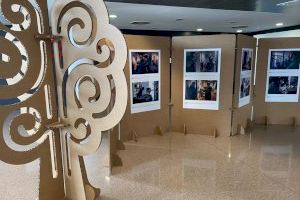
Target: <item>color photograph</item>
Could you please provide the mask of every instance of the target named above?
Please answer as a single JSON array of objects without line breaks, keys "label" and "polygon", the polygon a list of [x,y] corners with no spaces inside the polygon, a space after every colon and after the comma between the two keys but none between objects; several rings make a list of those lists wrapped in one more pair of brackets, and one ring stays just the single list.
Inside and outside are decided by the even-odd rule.
[{"label": "color photograph", "polygon": [[186,71],[187,72],[218,72],[219,62],[219,51],[204,51],[196,50],[194,51],[186,51],[185,55],[186,67],[185,65]]},{"label": "color photograph", "polygon": [[242,71],[248,71],[252,70],[252,65],[253,51],[249,49],[243,49],[242,52]]},{"label": "color photograph", "polygon": [[270,60],[270,69],[273,70],[292,69],[299,69],[300,61],[300,51],[271,51]]},{"label": "color photograph", "polygon": [[284,95],[291,94],[297,94],[298,88],[298,76],[278,76],[275,77],[273,76],[269,77],[269,83],[268,94],[280,94]]},{"label": "color photograph", "polygon": [[217,99],[217,81],[215,80],[186,80],[186,90],[185,99],[187,100],[206,101],[216,101]]},{"label": "color photograph", "polygon": [[133,104],[145,103],[150,102],[158,101],[159,99],[159,82],[157,81],[150,81],[146,82],[137,82],[132,84]]},{"label": "color photograph", "polygon": [[148,74],[152,74],[159,73],[159,71],[160,57],[159,52],[131,52],[131,64],[132,74],[135,75]]}]

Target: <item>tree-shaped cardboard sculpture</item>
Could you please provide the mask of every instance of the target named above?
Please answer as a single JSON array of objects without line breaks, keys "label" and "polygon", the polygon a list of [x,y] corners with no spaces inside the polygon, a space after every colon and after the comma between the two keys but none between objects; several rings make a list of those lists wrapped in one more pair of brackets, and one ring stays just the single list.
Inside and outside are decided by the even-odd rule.
[{"label": "tree-shaped cardboard sculpture", "polygon": [[56,108],[54,79],[51,59],[47,59],[50,57],[50,44],[36,39],[34,35],[46,34],[49,29],[47,7],[47,2],[39,0],[34,1],[14,0],[0,0],[1,7],[0,40],[0,125],[1,129],[0,140],[0,160],[6,163],[14,165],[20,165],[28,163],[38,159],[40,164],[39,188],[34,188],[41,194],[47,194],[49,190],[54,194],[46,198],[46,195],[40,195],[38,199],[51,199],[60,197],[64,194],[60,187],[63,187],[62,171],[57,164],[57,161],[60,157],[56,150],[60,151],[59,140],[59,136],[55,135],[53,131],[47,129],[45,125],[57,120]]},{"label": "tree-shaped cardboard sculpture", "polygon": [[[101,136],[102,132],[110,129],[117,125],[125,113],[127,102],[127,85],[125,75],[123,71],[126,62],[127,54],[127,49],[125,39],[119,30],[113,26],[109,24],[109,19],[106,7],[102,0],[83,0],[79,1],[67,0],[57,0],[53,6],[51,19],[53,35],[61,36],[63,62],[56,56],[55,60],[57,83],[57,88],[59,100],[60,110],[59,114],[63,122],[69,124],[70,127],[62,131],[63,146],[64,169],[67,197],[76,200],[82,200],[88,198],[88,185],[83,181],[82,174],[83,167],[80,163],[80,157],[94,153],[98,149],[101,142]],[[55,56],[59,54],[59,45],[57,41],[54,45]],[[111,102],[112,92],[115,96],[112,109],[107,112]],[[114,51],[109,50],[112,44]]]}]

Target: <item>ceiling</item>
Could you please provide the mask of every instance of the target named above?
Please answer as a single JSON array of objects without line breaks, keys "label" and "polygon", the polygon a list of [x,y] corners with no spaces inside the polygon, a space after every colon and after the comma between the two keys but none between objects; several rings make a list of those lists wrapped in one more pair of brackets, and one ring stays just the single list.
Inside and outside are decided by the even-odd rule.
[{"label": "ceiling", "polygon": [[140,4],[163,5],[169,6],[186,7],[206,8],[215,9],[231,10],[250,11],[268,12],[281,13],[289,13],[293,12],[295,13],[299,12],[300,8],[300,0],[106,0],[109,2],[135,3]]},{"label": "ceiling", "polygon": [[[196,31],[196,29],[201,28],[206,32],[225,32],[232,33],[237,31],[237,29],[241,29],[245,32],[254,32],[276,28],[275,24],[279,22],[283,22],[285,26],[294,26],[300,24],[300,12],[294,13],[278,13],[249,11],[227,10],[201,8],[183,7],[167,6],[143,4],[120,3],[114,2],[107,2],[107,6],[110,14],[115,14],[119,17],[116,19],[112,19],[111,23],[122,29],[145,30],[183,31]],[[143,25],[134,25],[130,23],[134,21],[147,21],[151,24]],[[238,27],[240,26],[248,26],[244,28],[231,28],[234,27]],[[226,0],[221,1],[226,3]],[[181,19],[179,21],[175,19]]]},{"label": "ceiling", "polygon": [[[199,28],[202,28],[204,32],[226,32],[231,33],[236,32],[237,28],[231,28],[237,26],[246,26],[248,27],[242,28],[243,32],[255,32],[272,29],[276,28],[275,24],[279,22],[283,22],[285,27],[300,25],[300,0],[214,0],[108,0],[106,3],[110,14],[115,14],[119,17],[116,19],[111,19],[111,23],[121,29],[142,30],[169,31],[194,31]],[[144,25],[131,25],[132,21],[146,21],[151,23]],[[55,0],[48,0],[49,10]],[[284,2],[289,2],[284,4],[276,5]]]}]

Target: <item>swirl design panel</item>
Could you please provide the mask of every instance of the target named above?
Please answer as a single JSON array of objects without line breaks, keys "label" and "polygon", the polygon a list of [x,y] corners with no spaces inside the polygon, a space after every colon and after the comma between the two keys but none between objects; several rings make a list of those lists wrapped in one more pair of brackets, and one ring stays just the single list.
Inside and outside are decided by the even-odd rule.
[{"label": "swirl design panel", "polygon": [[[36,160],[40,160],[40,173],[39,188],[32,188],[40,191],[40,195],[39,199],[51,198],[56,199],[63,196],[63,182],[59,177],[62,173],[58,168],[59,159],[58,161],[56,150],[60,150],[58,143],[59,139],[55,132],[46,128],[46,125],[58,120],[57,115],[55,110],[57,107],[54,97],[56,96],[52,70],[49,66],[52,64],[50,57],[49,44],[42,40],[36,40],[35,36],[39,34],[46,34],[45,30],[49,30],[47,14],[41,12],[47,10],[46,1],[36,0],[27,1],[21,0],[0,0],[1,18],[5,19],[0,22],[0,128],[1,132],[0,137],[0,158],[3,162],[14,165],[21,165],[32,162]],[[51,194],[49,188],[56,192]],[[5,194],[15,193],[12,191]]]},{"label": "swirl design panel", "polygon": [[119,123],[125,112],[127,101],[127,85],[124,72],[123,73],[127,57],[127,47],[124,37],[118,29],[109,24],[109,20],[107,10],[103,1],[84,0],[80,1],[68,0],[64,1],[57,1],[54,6],[51,15],[53,34],[58,35],[63,37],[62,44],[62,52],[59,51],[59,44],[54,42],[54,50],[56,55],[62,54],[64,58],[62,64],[57,56],[55,60],[58,89],[59,104],[64,106],[60,108],[60,115],[65,123],[70,124],[71,127],[64,131],[64,161],[65,171],[68,171],[65,176],[67,196],[72,199],[86,199],[87,195],[85,189],[87,183],[83,182],[82,173],[83,168],[79,162],[82,157],[94,153],[99,147],[101,142],[102,132],[109,130]]}]

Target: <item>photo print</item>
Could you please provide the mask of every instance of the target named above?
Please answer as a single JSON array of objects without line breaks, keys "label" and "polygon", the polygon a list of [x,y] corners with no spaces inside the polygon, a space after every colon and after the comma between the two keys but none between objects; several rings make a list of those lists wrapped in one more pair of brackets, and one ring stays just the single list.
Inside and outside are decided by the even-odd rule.
[{"label": "photo print", "polygon": [[216,101],[217,99],[217,81],[207,80],[186,80],[186,100],[190,100],[207,101]]},{"label": "photo print", "polygon": [[[218,96],[218,81],[216,80],[186,80],[185,96],[186,104],[190,105],[201,106],[205,106],[205,105],[211,108],[213,107],[211,103],[215,104],[217,102]],[[213,105],[214,109],[216,105]]]},{"label": "photo print", "polygon": [[269,77],[269,81],[268,94],[278,94],[282,95],[293,94],[297,94],[298,86],[298,76],[285,76],[281,77]]},{"label": "photo print", "polygon": [[160,50],[133,49],[129,51],[130,80],[131,102],[131,113],[137,113],[151,111],[160,109],[160,82],[161,78],[160,71]]},{"label": "photo print", "polygon": [[299,102],[299,84],[298,82],[300,74],[300,49],[269,49],[269,63],[267,80],[266,87],[266,93],[265,102]]},{"label": "photo print", "polygon": [[240,98],[250,97],[251,81],[251,77],[246,77],[241,79],[240,94]]},{"label": "photo print", "polygon": [[215,49],[184,49],[184,69],[183,88],[184,92],[183,99],[183,108],[188,109],[194,109],[219,110],[219,96],[221,63],[221,51],[220,47]]},{"label": "photo print", "polygon": [[252,72],[253,58],[253,49],[245,48],[243,48],[242,51],[241,65],[240,82],[239,102],[239,108],[243,106],[248,105],[250,102],[251,96],[250,92],[251,88]]},{"label": "photo print", "polygon": [[268,80],[267,94],[266,99],[267,102],[298,102],[299,98],[299,77],[297,76],[270,76]]},{"label": "photo print", "polygon": [[300,49],[298,50],[271,50],[270,55],[270,69],[273,70],[278,70],[299,69],[300,61]]},{"label": "photo print", "polygon": [[253,49],[242,49],[242,71],[251,71],[252,69],[252,65],[253,53]]},{"label": "photo print", "polygon": [[159,73],[160,56],[158,51],[136,51],[132,51],[131,54],[131,65],[132,73],[133,75],[144,74],[150,74]]},{"label": "photo print", "polygon": [[200,72],[198,73],[205,72],[218,72],[219,64],[219,51],[215,50],[189,50],[191,51],[186,51],[185,60],[186,58],[186,72]]},{"label": "photo print", "polygon": [[160,100],[159,99],[159,82],[157,81],[150,81],[146,82],[141,82],[133,83],[132,86],[132,93],[133,98],[132,100],[133,104],[137,104],[151,102]]}]

